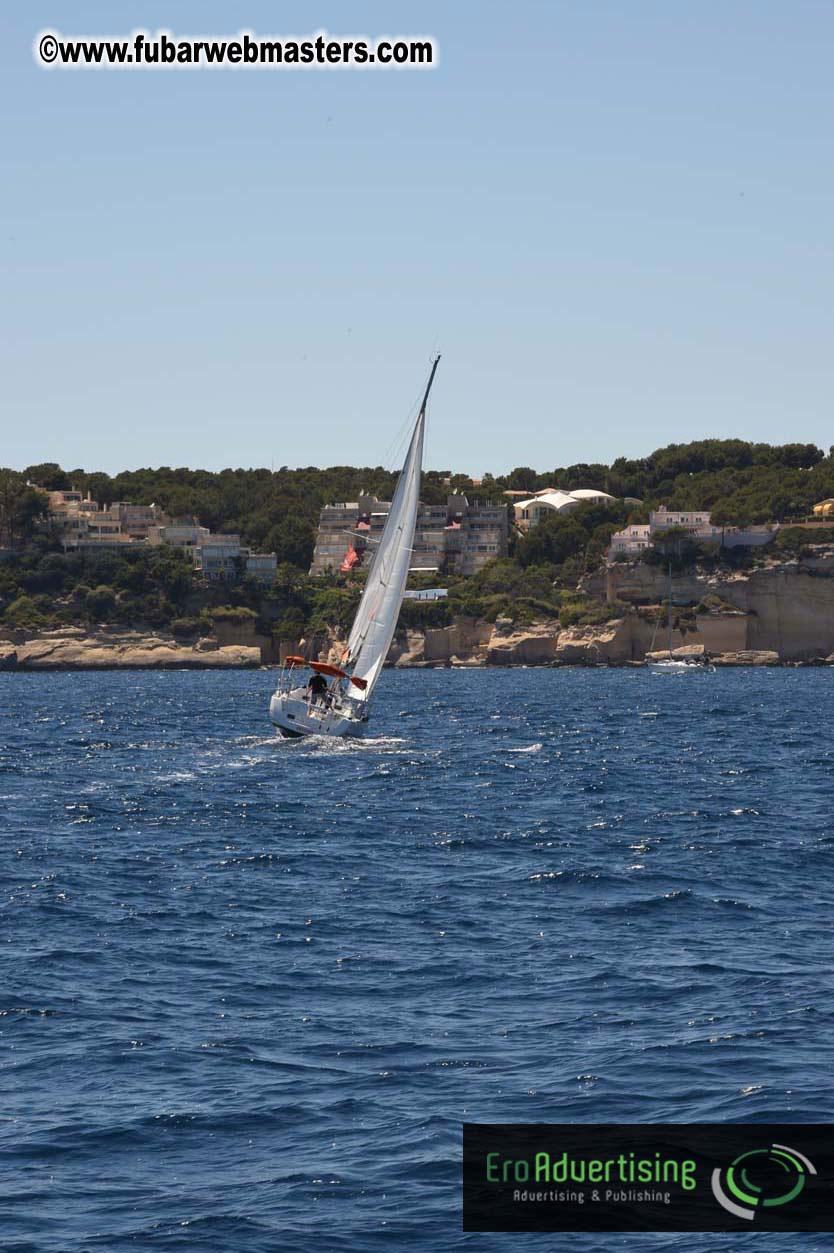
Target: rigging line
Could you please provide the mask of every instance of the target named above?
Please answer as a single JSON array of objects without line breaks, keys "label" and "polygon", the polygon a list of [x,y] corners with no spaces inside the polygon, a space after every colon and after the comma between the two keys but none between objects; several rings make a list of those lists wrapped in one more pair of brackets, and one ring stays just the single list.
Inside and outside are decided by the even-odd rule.
[{"label": "rigging line", "polygon": [[662,606],[658,609],[658,613],[655,621],[655,625],[650,648],[650,652],[654,651],[654,646],[658,628],[660,621]]},{"label": "rigging line", "polygon": [[382,541],[380,539],[369,536],[364,532],[348,529],[342,529],[337,533],[349,536],[365,539],[365,542],[371,544],[378,544]]},{"label": "rigging line", "polygon": [[385,453],[382,463],[383,467],[392,472],[399,463],[399,458],[395,463],[394,459],[404,444],[407,437],[412,429],[416,419],[420,400],[419,394],[409,408],[407,415],[396,432]]},{"label": "rigging line", "polygon": [[[403,464],[397,455],[405,443],[405,437],[412,430],[420,410],[421,401],[424,395],[426,383],[424,383],[417,394],[408,411],[407,416],[394,437],[386,452],[382,463],[385,468],[392,472]],[[437,354],[436,349],[430,356],[430,372]]]},{"label": "rigging line", "polygon": [[402,468],[408,445],[416,419],[410,414],[387,451],[382,466],[388,473],[393,474]]}]

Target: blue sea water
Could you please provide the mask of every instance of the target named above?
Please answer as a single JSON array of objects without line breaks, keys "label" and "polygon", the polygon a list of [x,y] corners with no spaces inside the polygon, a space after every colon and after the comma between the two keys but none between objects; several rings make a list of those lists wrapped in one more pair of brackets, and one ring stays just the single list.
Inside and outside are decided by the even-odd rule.
[{"label": "blue sea water", "polygon": [[265,718],[273,676],[264,672],[0,675],[2,1047],[0,1245],[5,1253],[185,1249],[235,1253],[314,1250],[688,1250],[830,1248],[831,1237],[763,1235],[463,1235],[458,1201],[462,1121],[828,1121],[834,1115],[832,976],[832,674],[828,671],[460,670],[385,673],[365,741],[280,741]]}]

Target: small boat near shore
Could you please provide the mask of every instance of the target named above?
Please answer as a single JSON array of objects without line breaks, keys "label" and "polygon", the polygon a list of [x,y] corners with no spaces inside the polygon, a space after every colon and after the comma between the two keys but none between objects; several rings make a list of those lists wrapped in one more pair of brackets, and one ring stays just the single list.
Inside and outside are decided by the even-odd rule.
[{"label": "small boat near shore", "polygon": [[[406,587],[411,560],[419,500],[426,410],[440,355],[434,359],[386,521],[339,666],[294,655],[285,659],[269,708],[270,719],[284,736],[322,735],[340,737],[361,735],[367,722],[369,702],[390,647]],[[309,668],[313,673],[306,683],[300,680],[302,671]]]},{"label": "small boat near shore", "polygon": [[695,658],[680,659],[670,655],[670,658],[650,659],[647,664],[653,669],[666,670],[684,670],[701,669],[705,668],[706,663]]},{"label": "small boat near shore", "polygon": [[666,670],[681,671],[705,668],[706,659],[689,655],[682,657],[676,656],[672,645],[673,633],[673,587],[672,564],[670,560],[669,565],[668,625],[668,656],[657,658],[650,657],[647,664],[654,670]]}]

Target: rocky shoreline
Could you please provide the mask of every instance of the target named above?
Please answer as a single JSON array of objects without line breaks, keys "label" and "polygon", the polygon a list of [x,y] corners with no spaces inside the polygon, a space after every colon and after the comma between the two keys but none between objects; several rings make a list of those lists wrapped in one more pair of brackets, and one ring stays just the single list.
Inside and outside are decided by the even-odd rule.
[{"label": "rocky shoreline", "polygon": [[[659,609],[669,591],[664,571],[635,563],[610,566],[585,580],[581,591],[595,604],[619,615],[601,624],[563,627],[555,617],[522,623],[503,616],[492,622],[460,616],[443,628],[398,631],[386,664],[404,668],[512,666],[640,666],[669,655],[665,628],[658,632]],[[692,573],[676,580],[676,625],[671,642],[675,657],[692,657],[719,666],[834,666],[834,553],[827,553],[811,562],[781,562],[741,575]],[[345,641],[337,631],[308,640],[281,641],[257,633],[253,625],[217,624],[213,636],[183,640],[166,634],[103,626],[88,630],[72,626],[44,632],[0,631],[0,670],[15,671],[154,669],[239,669],[275,665],[290,652],[337,663],[344,654]]]},{"label": "rocky shoreline", "polygon": [[65,632],[51,632],[23,641],[0,641],[0,670],[15,671],[120,670],[129,669],[228,669],[257,668],[262,664],[260,648],[256,646],[222,645],[216,640],[198,640],[192,643],[184,643],[169,636],[144,634],[136,632],[87,634],[79,629],[70,629]]},{"label": "rocky shoreline", "polygon": [[[485,643],[462,647],[460,623],[443,631],[453,637],[442,642],[457,645],[457,651],[439,649],[438,632],[409,632],[406,641],[395,641],[387,665],[403,669],[515,667],[600,667],[639,668],[668,656],[668,650],[658,650],[637,658],[626,654],[622,646],[622,621],[615,621],[603,628],[582,628],[569,631],[548,630],[549,624],[531,624],[530,629],[515,629]],[[276,668],[276,662],[264,660],[259,646],[222,644],[210,639],[187,644],[169,637],[128,632],[120,635],[69,636],[52,633],[17,644],[0,641],[0,670],[8,672],[41,672],[127,670],[210,670]],[[834,655],[789,661],[783,659],[773,650],[741,649],[714,653],[705,651],[701,645],[688,645],[673,649],[675,658],[701,660],[715,666],[809,666],[834,665]],[[328,648],[318,651],[319,658],[337,660],[342,648],[334,641]]]}]

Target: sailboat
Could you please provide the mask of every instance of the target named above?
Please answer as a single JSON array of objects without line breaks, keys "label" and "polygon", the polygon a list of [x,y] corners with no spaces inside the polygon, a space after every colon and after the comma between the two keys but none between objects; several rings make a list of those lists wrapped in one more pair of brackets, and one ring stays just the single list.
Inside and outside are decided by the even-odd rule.
[{"label": "sailboat", "polygon": [[[323,735],[338,737],[361,735],[368,720],[368,706],[393,638],[409,572],[419,500],[426,408],[439,361],[439,353],[434,360],[387,517],[339,666],[294,655],[285,659],[269,708],[270,718],[284,736]],[[307,682],[303,681],[308,667],[314,673]]]},{"label": "sailboat", "polygon": [[701,662],[693,657],[675,658],[672,645],[673,633],[673,587],[672,564],[670,560],[669,565],[668,627],[668,658],[652,659],[649,663],[653,668],[683,670],[701,666]]}]

